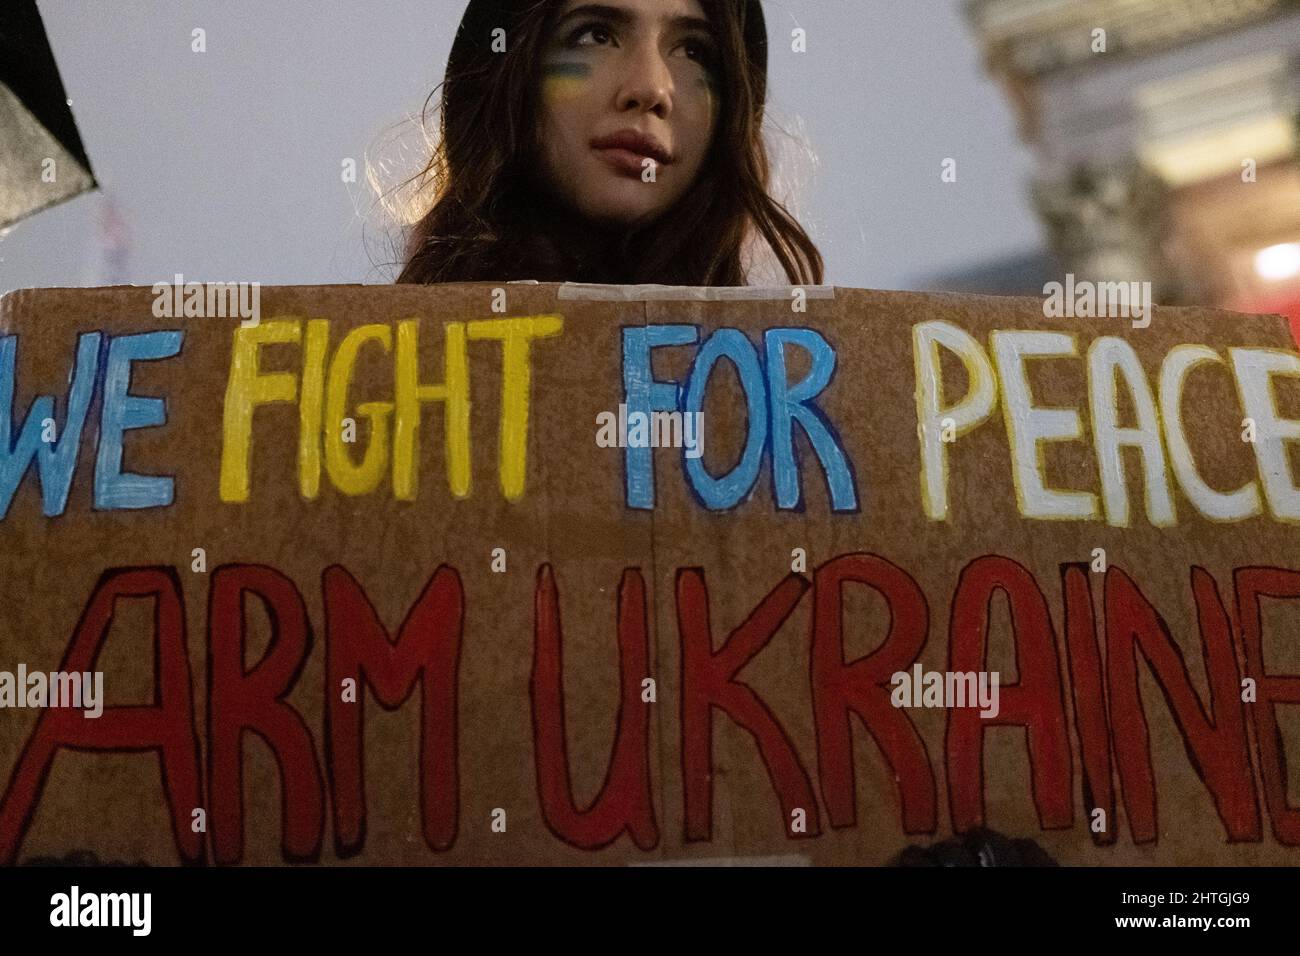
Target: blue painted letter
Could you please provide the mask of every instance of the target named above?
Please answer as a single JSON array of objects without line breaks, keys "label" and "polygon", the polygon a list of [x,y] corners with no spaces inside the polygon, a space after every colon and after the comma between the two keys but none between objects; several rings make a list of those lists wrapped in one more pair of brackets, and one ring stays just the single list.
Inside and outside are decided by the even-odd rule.
[{"label": "blue painted letter", "polygon": [[768,433],[768,413],[761,362],[752,343],[739,329],[723,328],[711,335],[700,348],[686,390],[684,412],[702,414],[704,395],[712,369],[719,359],[726,357],[736,369],[747,401],[748,429],[746,444],[740,460],[732,470],[720,478],[711,477],[702,458],[684,458],[685,466],[692,488],[705,506],[712,510],[725,510],[733,507],[751,493],[759,475]]},{"label": "blue painted letter", "polygon": [[180,352],[183,333],[172,329],[112,338],[108,347],[100,436],[94,478],[94,506],[99,510],[141,509],[171,505],[173,498],[173,477],[122,473],[123,433],[127,430],[162,425],[167,420],[163,399],[138,397],[129,394],[133,362],[169,358]]},{"label": "blue painted letter", "polygon": [[[654,411],[678,411],[680,387],[677,383],[660,382],[654,379],[651,364],[651,350],[658,347],[692,344],[698,340],[698,328],[692,325],[676,324],[623,328],[623,376],[628,418],[640,411],[649,420]],[[629,442],[625,452],[625,482],[627,507],[649,511],[655,503],[653,452],[651,447],[632,447]],[[623,435],[619,439],[625,442],[627,436]]]},{"label": "blue painted letter", "polygon": [[42,441],[45,420],[54,421],[55,401],[51,396],[42,395],[34,397],[16,443],[12,436],[16,370],[17,335],[0,337],[0,519],[6,515],[21,480],[35,458],[42,496],[43,514],[48,517],[62,514],[66,507],[87,412],[94,389],[101,335],[94,331],[79,336],[75,366],[71,376],[65,420],[61,429],[54,428],[55,441]]},{"label": "blue painted letter", "polygon": [[[811,329],[779,328],[767,330],[765,337],[770,400],[774,481],[777,507],[781,509],[797,509],[801,499],[801,477],[795,460],[792,421],[797,420],[808,437],[825,473],[833,511],[857,511],[858,502],[852,469],[828,419],[812,402],[830,382],[836,365],[836,354],[823,336]],[[811,368],[807,376],[792,388],[787,381],[785,349],[786,344],[796,345],[810,354]]]}]

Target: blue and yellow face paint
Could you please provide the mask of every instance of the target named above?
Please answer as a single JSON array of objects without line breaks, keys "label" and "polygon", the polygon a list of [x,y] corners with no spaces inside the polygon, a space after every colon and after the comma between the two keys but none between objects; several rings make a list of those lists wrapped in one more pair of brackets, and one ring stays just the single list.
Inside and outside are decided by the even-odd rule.
[{"label": "blue and yellow face paint", "polygon": [[563,100],[574,98],[582,93],[591,77],[592,69],[589,64],[568,60],[555,60],[542,64],[542,94],[548,101]]}]

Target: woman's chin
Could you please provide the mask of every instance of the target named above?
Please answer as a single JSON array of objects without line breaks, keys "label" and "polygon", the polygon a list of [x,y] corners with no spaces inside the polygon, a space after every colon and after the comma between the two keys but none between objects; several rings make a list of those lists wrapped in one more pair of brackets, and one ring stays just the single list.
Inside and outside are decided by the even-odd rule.
[{"label": "woman's chin", "polygon": [[581,197],[577,205],[584,217],[605,226],[628,228],[647,224],[660,216],[667,208],[660,196],[650,196],[646,193],[655,189],[654,184],[646,184],[639,181],[628,181],[613,185],[596,193]]}]

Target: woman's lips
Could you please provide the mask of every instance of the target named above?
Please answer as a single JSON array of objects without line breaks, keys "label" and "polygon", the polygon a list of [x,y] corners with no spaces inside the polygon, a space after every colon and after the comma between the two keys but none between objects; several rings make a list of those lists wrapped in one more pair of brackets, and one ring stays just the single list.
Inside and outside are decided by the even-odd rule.
[{"label": "woman's lips", "polygon": [[637,153],[625,148],[596,148],[597,154],[620,173],[629,177],[641,178],[644,170],[650,166],[658,165],[653,158]]},{"label": "woman's lips", "polygon": [[590,146],[621,175],[642,177],[645,169],[672,163],[672,154],[654,137],[637,129],[626,129],[593,139]]}]

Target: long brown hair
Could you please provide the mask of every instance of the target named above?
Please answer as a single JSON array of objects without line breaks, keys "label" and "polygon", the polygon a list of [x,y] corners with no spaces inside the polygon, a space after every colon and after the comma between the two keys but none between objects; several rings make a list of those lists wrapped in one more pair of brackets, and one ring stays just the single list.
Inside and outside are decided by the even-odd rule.
[{"label": "long brown hair", "polygon": [[793,285],[821,284],[825,266],[816,245],[786,208],[769,195],[769,163],[761,131],[766,92],[766,48],[757,55],[745,38],[758,5],[751,0],[700,0],[715,26],[721,54],[722,111],[710,152],[694,184],[673,207],[649,225],[612,232],[578,220],[550,195],[537,176],[537,79],[543,47],[562,6],[558,0],[515,2],[507,53],[492,53],[487,37],[468,45],[457,63],[454,57],[441,88],[440,141],[428,163],[413,180],[437,188],[431,208],[411,228],[399,284],[522,279],[632,284],[745,285],[747,243],[764,241]]}]

